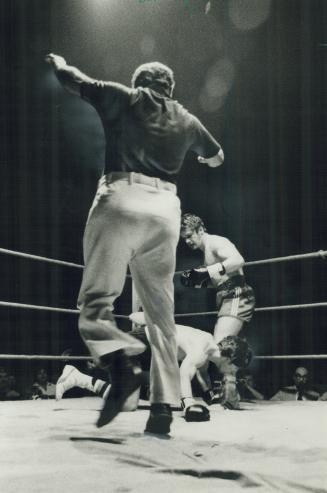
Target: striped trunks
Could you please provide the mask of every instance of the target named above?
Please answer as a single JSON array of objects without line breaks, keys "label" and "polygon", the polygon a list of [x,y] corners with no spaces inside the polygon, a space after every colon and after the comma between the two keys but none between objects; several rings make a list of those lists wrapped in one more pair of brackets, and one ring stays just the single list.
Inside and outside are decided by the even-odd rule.
[{"label": "striped trunks", "polygon": [[246,322],[250,321],[253,315],[255,306],[255,298],[253,288],[246,284],[243,276],[235,276],[221,286],[217,293],[216,298],[218,313],[218,318],[224,316],[231,316]]}]

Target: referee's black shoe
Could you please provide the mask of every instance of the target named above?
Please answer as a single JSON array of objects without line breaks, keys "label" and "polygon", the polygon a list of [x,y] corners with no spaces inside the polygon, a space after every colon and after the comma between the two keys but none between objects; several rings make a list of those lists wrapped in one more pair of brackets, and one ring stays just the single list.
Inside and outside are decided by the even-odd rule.
[{"label": "referee's black shoe", "polygon": [[159,403],[152,403],[150,409],[150,415],[147,422],[145,430],[146,433],[150,433],[166,435],[170,433],[170,425],[172,421],[173,417],[172,416],[172,412],[169,404]]},{"label": "referee's black shoe", "polygon": [[131,358],[127,356],[123,350],[120,350],[108,356],[107,362],[105,358],[101,358],[101,362],[104,364],[108,363],[108,369],[111,378],[112,384],[109,392],[96,424],[97,427],[101,427],[111,422],[122,409],[125,402],[128,398],[141,384],[142,369],[135,364]]}]

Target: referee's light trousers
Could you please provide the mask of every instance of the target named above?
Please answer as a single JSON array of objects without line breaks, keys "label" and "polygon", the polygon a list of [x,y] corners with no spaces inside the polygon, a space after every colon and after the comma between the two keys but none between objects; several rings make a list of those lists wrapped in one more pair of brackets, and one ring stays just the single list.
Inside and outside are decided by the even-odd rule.
[{"label": "referee's light trousers", "polygon": [[180,398],[180,382],[177,358],[176,333],[174,318],[174,289],[173,282],[176,260],[176,251],[180,227],[180,202],[174,191],[174,185],[147,176],[144,184],[130,180],[130,173],[122,173],[122,178],[111,181],[110,174],[102,178],[87,221],[83,243],[85,267],[78,302],[80,310],[79,325],[80,333],[92,356],[97,360],[102,356],[123,348],[129,356],[143,352],[145,348],[142,343],[117,327],[113,314],[114,302],[124,288],[128,265],[144,310],[149,330],[149,340],[152,352],[150,379],[150,402],[177,404]]}]

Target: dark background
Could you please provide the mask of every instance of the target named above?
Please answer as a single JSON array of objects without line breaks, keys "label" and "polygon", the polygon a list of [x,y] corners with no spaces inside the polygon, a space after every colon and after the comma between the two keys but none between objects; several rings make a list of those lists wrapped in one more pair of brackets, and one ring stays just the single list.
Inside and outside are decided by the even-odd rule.
[{"label": "dark background", "polygon": [[[230,237],[248,261],[327,249],[325,212],[326,164],[326,127],[327,1],[320,0],[212,0],[210,13],[204,14],[205,0],[0,0],[0,115],[1,134],[0,157],[0,247],[83,264],[81,245],[84,225],[102,168],[104,151],[103,133],[99,119],[91,106],[63,91],[43,57],[49,52],[57,53],[92,77],[129,84],[132,72],[142,62],[158,60],[174,68],[176,81],[175,98],[199,117],[221,143],[225,152],[225,165],[217,170],[197,164],[194,154],[187,157],[178,183],[183,212],[193,212],[203,217],[209,232]],[[1,254],[0,300],[39,305],[74,308],[82,270],[55,266]],[[250,325],[244,330],[257,354],[327,354],[327,340],[325,322],[326,308],[256,314]],[[77,354],[87,354],[78,335],[76,316],[0,307],[2,353],[59,354],[69,346]],[[247,281],[256,289],[257,307],[325,301],[327,261],[319,259],[246,268]],[[288,383],[295,366],[302,363],[309,368],[317,382],[327,382],[326,361],[254,362],[253,367],[259,384],[269,395],[278,386]],[[182,288],[176,281],[176,313],[215,310],[213,293]],[[179,245],[177,270],[200,263],[200,257]],[[215,317],[181,318],[178,322],[209,330],[214,326]],[[129,314],[131,307],[130,282],[128,279],[123,295],[116,305],[116,313]],[[29,374],[33,364],[1,361],[14,372]],[[55,374],[57,365],[45,364]]]}]

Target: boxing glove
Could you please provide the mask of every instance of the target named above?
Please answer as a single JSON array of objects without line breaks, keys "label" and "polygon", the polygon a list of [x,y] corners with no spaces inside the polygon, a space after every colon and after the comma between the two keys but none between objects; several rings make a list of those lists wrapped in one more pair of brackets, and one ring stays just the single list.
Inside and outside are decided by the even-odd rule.
[{"label": "boxing glove", "polygon": [[181,275],[181,282],[183,286],[188,287],[200,288],[204,288],[208,287],[211,283],[209,274],[207,268],[203,267],[204,268],[193,269],[184,271]]}]

